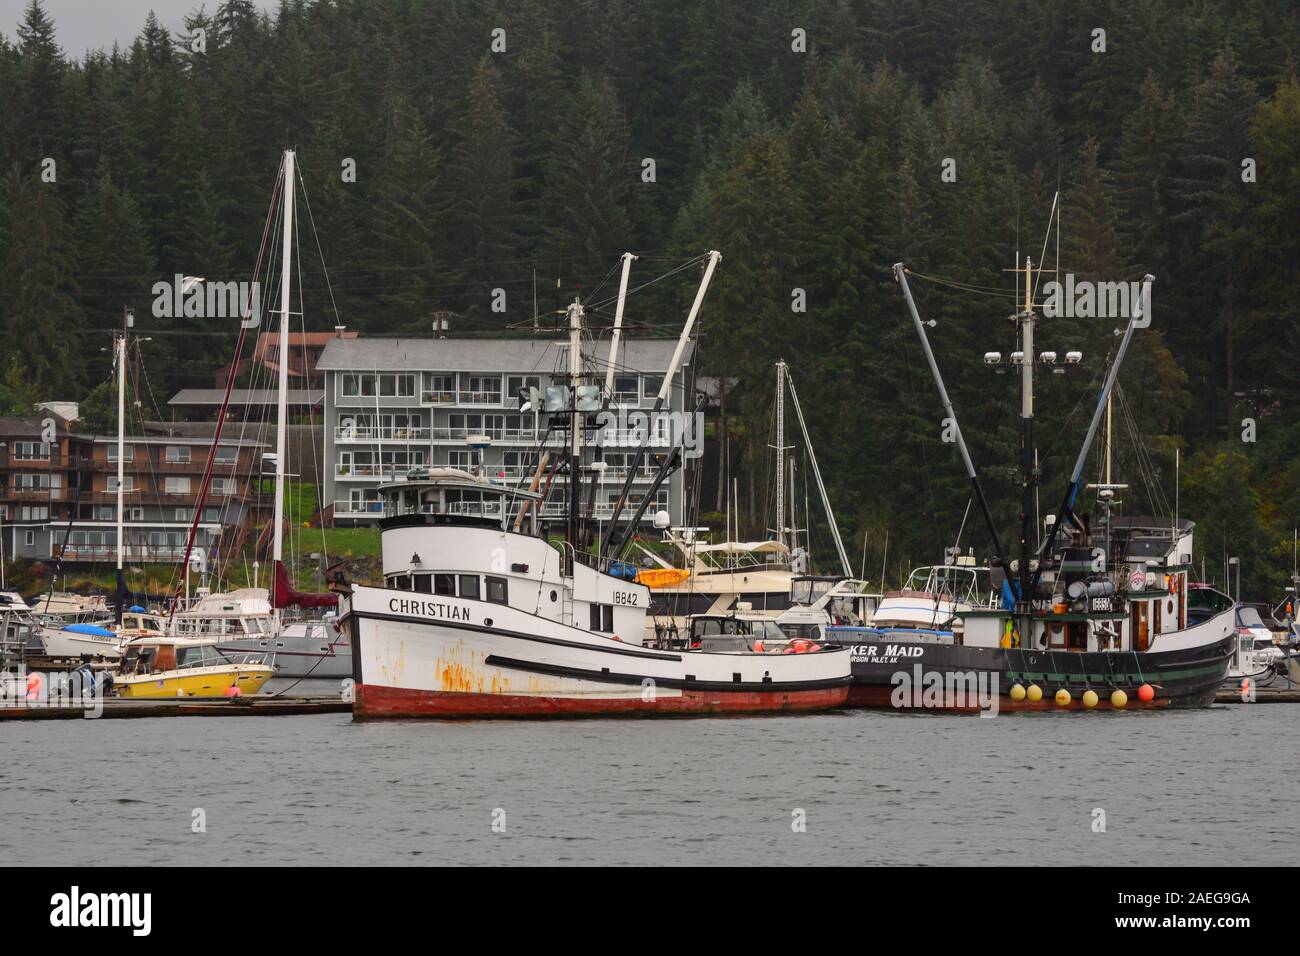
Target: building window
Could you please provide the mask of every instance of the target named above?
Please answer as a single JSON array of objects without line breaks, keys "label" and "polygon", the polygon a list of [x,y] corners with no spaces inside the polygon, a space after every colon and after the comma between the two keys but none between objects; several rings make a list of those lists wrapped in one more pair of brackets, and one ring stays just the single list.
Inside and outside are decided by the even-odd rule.
[{"label": "building window", "polygon": [[114,520],[115,516],[115,510],[112,506],[102,505],[96,505],[93,510],[94,520],[103,521]]},{"label": "building window", "polygon": [[504,605],[508,603],[507,579],[503,578],[488,576],[485,578],[486,590],[486,597],[487,601]]},{"label": "building window", "polygon": [[[127,463],[134,462],[134,447],[131,445],[124,445],[122,451],[122,461]],[[111,463],[118,463],[118,449],[116,444],[108,445],[108,453],[107,460]]]},{"label": "building window", "polygon": [[50,474],[20,473],[15,476],[15,487],[19,490],[48,490],[52,484]]},{"label": "building window", "polygon": [[[131,493],[135,491],[135,484],[133,476],[125,476],[122,487],[123,493]],[[118,480],[116,476],[108,476],[107,492],[114,493],[118,490]]]},{"label": "building window", "polygon": [[373,397],[376,393],[375,389],[376,385],[374,374],[346,373],[341,376],[341,396],[346,397]]},{"label": "building window", "polygon": [[26,546],[34,546],[35,542],[35,535],[34,531],[28,530],[24,532],[24,541]]},{"label": "building window", "polygon": [[219,522],[221,518],[221,509],[217,507],[205,507],[204,512],[204,521],[211,523]]},{"label": "building window", "polygon": [[187,446],[167,446],[165,450],[165,461],[168,463],[189,463],[191,460],[190,448]]},{"label": "building window", "polygon": [[165,479],[165,492],[168,494],[189,494],[191,487],[191,481],[189,477],[176,477],[170,476]]},{"label": "building window", "polygon": [[638,381],[637,376],[616,376],[614,380],[614,387],[613,400],[620,405],[637,405],[639,400]]},{"label": "building window", "polygon": [[460,379],[461,383],[461,389],[459,400],[461,404],[482,405],[500,405],[502,400],[502,380],[500,376],[494,376],[462,374]]},{"label": "building window", "polygon": [[434,404],[454,404],[456,400],[455,374],[425,373],[422,398],[424,402]]},{"label": "building window", "polygon": [[181,508],[176,508],[174,511],[174,516],[173,520],[177,522],[190,522],[192,515],[191,509]]},{"label": "building window", "polygon": [[478,600],[480,596],[479,579],[477,575],[459,575],[459,597],[467,599]]},{"label": "building window", "polygon": [[381,397],[415,397],[415,374],[384,373],[379,376],[379,393]]},{"label": "building window", "polygon": [[19,516],[21,521],[43,521],[48,520],[49,514],[49,510],[48,506],[33,506],[25,505],[20,508]]},{"label": "building window", "polygon": [[232,464],[237,461],[238,449],[234,446],[218,446],[215,455],[215,463],[220,464]]},{"label": "building window", "polygon": [[506,377],[506,397],[513,403],[521,400],[520,392],[526,389],[541,389],[541,380],[539,375],[512,375]]},{"label": "building window", "polygon": [[663,376],[657,376],[647,375],[642,377],[642,397],[646,399],[653,399],[657,397],[663,383]]},{"label": "building window", "polygon": [[455,579],[453,574],[434,574],[434,593],[439,595],[450,596],[455,596]]},{"label": "building window", "polygon": [[50,457],[50,444],[41,442],[21,441],[14,443],[14,459],[22,461],[48,461]]},{"label": "building window", "polygon": [[230,496],[236,494],[236,483],[234,479],[224,478],[212,479],[212,490],[213,494],[221,496]]}]

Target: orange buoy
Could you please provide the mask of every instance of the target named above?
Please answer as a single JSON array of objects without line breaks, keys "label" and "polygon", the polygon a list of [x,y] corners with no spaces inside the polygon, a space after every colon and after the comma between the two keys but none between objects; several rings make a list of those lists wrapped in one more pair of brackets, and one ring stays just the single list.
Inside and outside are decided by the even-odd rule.
[{"label": "orange buoy", "polygon": [[1155,696],[1155,689],[1148,683],[1144,683],[1138,690],[1138,698],[1143,702],[1149,702],[1153,700]]},{"label": "orange buoy", "polygon": [[1071,694],[1066,688],[1060,688],[1055,695],[1055,701],[1058,706],[1063,707],[1068,707],[1071,702]]}]

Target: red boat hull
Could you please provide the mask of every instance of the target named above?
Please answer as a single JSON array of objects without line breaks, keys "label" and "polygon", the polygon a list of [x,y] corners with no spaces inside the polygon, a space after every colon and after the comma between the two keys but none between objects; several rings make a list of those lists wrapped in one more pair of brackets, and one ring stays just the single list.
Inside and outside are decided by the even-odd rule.
[{"label": "red boat hull", "polygon": [[649,700],[639,695],[615,698],[544,696],[450,692],[404,689],[362,684],[356,687],[353,715],[355,720],[418,718],[467,719],[599,716],[681,716],[817,711],[843,706],[850,692],[848,685],[798,690],[743,691],[708,691],[684,690],[678,695],[660,694]]}]

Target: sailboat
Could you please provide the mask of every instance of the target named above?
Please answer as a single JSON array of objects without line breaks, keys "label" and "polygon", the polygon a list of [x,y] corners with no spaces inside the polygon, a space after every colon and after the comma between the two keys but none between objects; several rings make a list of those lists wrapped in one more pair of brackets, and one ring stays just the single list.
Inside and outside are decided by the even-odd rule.
[{"label": "sailboat", "polygon": [[[231,592],[203,593],[195,604],[174,615],[173,629],[181,636],[215,639],[217,650],[238,660],[266,659],[274,663],[277,676],[288,678],[339,678],[351,673],[350,644],[331,617],[287,623],[282,614],[289,607],[320,609],[335,607],[337,600],[333,595],[294,591],[283,562],[287,439],[290,324],[297,179],[295,151],[284,151],[275,199],[282,203],[279,328],[282,358],[278,365],[272,554],[272,576],[269,588],[243,588]],[[217,448],[225,417],[224,402],[211,446]],[[248,324],[242,322],[235,355],[241,352]],[[205,474],[195,521],[210,482]],[[193,541],[193,524],[186,550],[186,574]],[[227,382],[225,399],[227,403],[236,377],[231,374]]]},{"label": "sailboat", "polygon": [[[1025,259],[1024,303],[1015,317],[1020,342],[1012,358],[1021,379],[1022,486],[1020,552],[1016,561],[1007,558],[908,283],[909,270],[900,261],[893,268],[922,346],[997,557],[990,567],[991,584],[999,599],[993,607],[951,607],[952,619],[961,622],[887,634],[859,628],[827,628],[827,640],[852,648],[854,681],[848,703],[864,706],[953,710],[1015,710],[1197,707],[1211,704],[1233,658],[1236,641],[1235,609],[1231,606],[1203,615],[1189,614],[1194,524],[1186,519],[1112,515],[1114,485],[1099,488],[1103,517],[1095,528],[1074,513],[1085,462],[1115,387],[1121,364],[1137,329],[1147,325],[1152,277],[1148,275],[1111,363],[1058,511],[1047,519],[1040,543],[1035,547],[1036,454],[1033,439],[1035,367],[1055,363],[1055,353],[1034,353],[1033,261]],[[998,352],[986,354],[988,365],[1002,361]],[[1066,361],[1076,364],[1082,356],[1071,352]]]},{"label": "sailboat", "polygon": [[[341,620],[352,639],[355,688],[354,719],[415,717],[552,717],[594,715],[674,716],[813,710],[839,706],[848,693],[848,652],[824,647],[786,654],[742,641],[724,650],[647,648],[640,645],[651,591],[627,577],[622,558],[635,527],[681,451],[670,453],[624,529],[617,525],[633,476],[645,453],[649,428],[596,551],[589,551],[581,531],[581,483],[586,412],[599,412],[606,394],[585,380],[581,352],[585,306],[576,299],[566,310],[569,331],[568,384],[552,413],[552,424],[566,425],[567,476],[564,542],[556,547],[535,531],[538,494],[491,485],[481,493],[500,498],[486,514],[466,514],[438,507],[439,479],[418,476],[380,486],[385,512],[380,521],[385,587],[341,583]],[[720,255],[712,252],[653,409],[663,409]],[[622,315],[630,257],[625,257],[616,323]],[[523,506],[512,523],[515,501]]]},{"label": "sailboat", "polygon": [[[727,520],[727,540],[715,543],[700,535],[701,528],[665,529],[664,540],[679,551],[682,567],[676,568],[646,548],[641,550],[656,567],[640,572],[636,579],[651,586],[652,614],[647,621],[646,643],[672,639],[673,635],[687,633],[693,616],[723,617],[738,614],[776,619],[791,611],[800,618],[795,592],[807,581],[808,548],[799,546],[795,507],[794,459],[785,455],[792,447],[785,444],[787,393],[793,407],[843,574],[837,581],[845,581],[851,591],[865,591],[865,582],[854,581],[787,362],[779,359],[775,364],[775,520],[771,537],[761,541],[741,541]],[[804,610],[800,622],[808,625],[821,618]]]}]

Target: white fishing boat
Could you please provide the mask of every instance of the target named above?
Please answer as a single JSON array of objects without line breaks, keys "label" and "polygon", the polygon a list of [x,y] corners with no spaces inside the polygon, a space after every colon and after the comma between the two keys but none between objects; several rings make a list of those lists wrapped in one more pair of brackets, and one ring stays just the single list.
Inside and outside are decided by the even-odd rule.
[{"label": "white fishing boat", "polygon": [[[585,385],[580,351],[584,308],[577,301],[569,307],[569,383],[560,414],[567,423],[569,487],[565,543],[556,547],[538,533],[537,506],[543,497],[538,491],[490,486],[480,493],[494,498],[496,517],[460,514],[447,510],[447,490],[438,479],[415,477],[379,486],[385,516],[380,520],[385,587],[341,585],[341,619],[352,640],[356,719],[407,717],[526,717],[595,715],[682,715],[822,709],[843,703],[848,689],[848,653],[824,648],[791,655],[739,645],[725,650],[642,647],[650,590],[626,577],[621,557],[628,540],[613,531],[625,496],[620,496],[599,551],[588,554],[580,539],[580,482],[584,427],[581,404],[600,388]],[[656,404],[661,409],[719,256],[713,252]],[[623,310],[630,256],[625,262],[615,322],[617,329]],[[635,528],[655,491],[650,489],[626,527]]]}]

